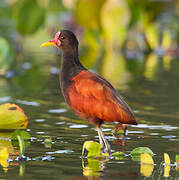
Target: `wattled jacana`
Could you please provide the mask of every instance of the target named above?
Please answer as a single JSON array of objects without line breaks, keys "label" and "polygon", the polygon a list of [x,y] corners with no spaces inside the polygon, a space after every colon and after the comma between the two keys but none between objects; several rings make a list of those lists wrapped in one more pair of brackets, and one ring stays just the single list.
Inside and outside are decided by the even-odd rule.
[{"label": "wattled jacana", "polygon": [[106,153],[110,154],[110,146],[107,141],[101,129],[101,125],[105,122],[119,122],[123,128],[123,124],[137,124],[135,117],[130,108],[117,94],[115,90],[111,84],[106,80],[102,77],[96,74],[89,71],[81,65],[78,55],[78,41],[74,33],[68,30],[62,30],[61,32],[57,32],[54,39],[50,41],[44,43],[40,46],[42,47],[50,45],[54,45],[62,50],[62,62],[60,74],[60,83],[62,92],[65,99],[67,103],[74,112],[76,114],[81,118],[88,121],[97,127],[98,134],[100,143],[103,148],[105,144]]}]

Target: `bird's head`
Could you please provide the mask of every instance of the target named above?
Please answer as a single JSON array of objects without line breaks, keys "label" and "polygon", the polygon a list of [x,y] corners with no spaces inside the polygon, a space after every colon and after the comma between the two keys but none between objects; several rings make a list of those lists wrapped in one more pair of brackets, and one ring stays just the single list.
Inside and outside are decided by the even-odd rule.
[{"label": "bird's head", "polygon": [[40,47],[50,46],[51,45],[55,45],[55,46],[60,48],[61,47],[63,49],[70,48],[70,49],[74,47],[78,47],[78,41],[76,37],[73,32],[72,32],[68,30],[62,30],[61,32],[57,32],[54,38],[54,39],[51,40],[42,44],[41,45]]}]

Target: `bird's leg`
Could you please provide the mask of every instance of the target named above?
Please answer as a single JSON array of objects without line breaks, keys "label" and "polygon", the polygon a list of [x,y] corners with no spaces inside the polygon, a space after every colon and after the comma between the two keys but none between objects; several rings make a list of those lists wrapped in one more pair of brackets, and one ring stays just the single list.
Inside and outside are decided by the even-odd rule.
[{"label": "bird's leg", "polygon": [[125,137],[128,133],[127,132],[127,128],[125,124],[118,123],[117,126],[116,124],[113,130],[115,132],[116,132],[120,129],[122,129],[124,132]]},{"label": "bird's leg", "polygon": [[99,139],[99,143],[100,143],[102,147],[100,148],[103,149],[104,147],[104,145],[103,140],[101,136],[100,131],[99,129],[101,128],[97,127],[97,130]]},{"label": "bird's leg", "polygon": [[100,141],[102,140],[104,142],[105,148],[106,153],[110,155],[111,151],[111,150],[110,146],[103,133],[100,127],[97,127],[98,134],[101,140]]}]

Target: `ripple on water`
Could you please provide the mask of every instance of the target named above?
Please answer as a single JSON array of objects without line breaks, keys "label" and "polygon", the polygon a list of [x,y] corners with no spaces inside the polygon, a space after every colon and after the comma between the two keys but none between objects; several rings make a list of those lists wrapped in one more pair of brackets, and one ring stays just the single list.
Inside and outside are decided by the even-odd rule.
[{"label": "ripple on water", "polygon": [[153,136],[158,135],[159,135],[159,133],[150,133],[150,135],[155,135]]},{"label": "ripple on water", "polygon": [[75,151],[69,150],[57,150],[59,151],[50,152],[46,152],[46,154],[66,154],[74,152]]},{"label": "ripple on water", "polygon": [[45,160],[50,161],[56,158],[53,157],[48,155],[49,156],[37,157],[39,158],[34,158],[31,160],[38,161],[36,160],[47,161]]},{"label": "ripple on water", "polygon": [[162,138],[168,139],[175,138],[177,136],[169,135],[164,135],[166,136],[162,136]]},{"label": "ripple on water", "polygon": [[0,102],[7,102],[12,98],[10,96],[6,96],[4,97],[0,97]]},{"label": "ripple on water", "polygon": [[89,126],[87,125],[78,124],[74,124],[69,126],[71,128],[87,128]]},{"label": "ripple on water", "polygon": [[178,129],[178,127],[174,127],[170,125],[152,125],[142,124],[138,124],[137,127],[140,128],[156,129],[163,129],[167,131],[171,131],[175,129]]},{"label": "ripple on water", "polygon": [[51,109],[47,111],[49,112],[47,113],[63,113],[68,111],[65,109]]},{"label": "ripple on water", "polygon": [[54,124],[60,125],[65,124],[65,122],[58,122]]},{"label": "ripple on water", "polygon": [[44,119],[37,119],[34,121],[39,122],[44,122],[46,120]]},{"label": "ripple on water", "polygon": [[128,134],[141,134],[145,132],[143,131],[129,131],[128,129]]},{"label": "ripple on water", "polygon": [[102,128],[103,133],[104,132],[108,132],[112,130],[109,128],[104,129]]},{"label": "ripple on water", "polygon": [[36,134],[45,134],[45,132],[39,131],[40,132],[36,132]]},{"label": "ripple on water", "polygon": [[35,107],[40,106],[40,103],[35,102],[31,101],[22,100],[16,99],[15,101],[20,104],[31,106],[37,106]]}]

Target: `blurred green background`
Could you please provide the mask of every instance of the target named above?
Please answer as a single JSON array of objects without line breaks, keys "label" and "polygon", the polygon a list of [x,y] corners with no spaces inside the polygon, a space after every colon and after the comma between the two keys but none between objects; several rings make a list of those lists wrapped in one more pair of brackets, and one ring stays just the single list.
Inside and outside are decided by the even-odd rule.
[{"label": "blurred green background", "polygon": [[32,59],[36,59],[34,64],[41,65],[47,63],[57,65],[57,58],[54,57],[55,52],[53,48],[40,48],[40,44],[45,41],[49,40],[54,36],[56,32],[62,29],[70,29],[76,34],[80,42],[80,58],[82,62],[86,67],[97,71],[110,81],[120,84],[125,81],[130,81],[132,75],[139,76],[143,76],[149,80],[153,80],[157,78],[158,69],[161,68],[167,71],[171,69],[172,60],[179,56],[179,0],[147,0],[143,1],[139,0],[19,0],[0,0],[0,75],[7,78],[13,77],[28,67],[28,63],[22,66],[24,62],[34,63]]}]

